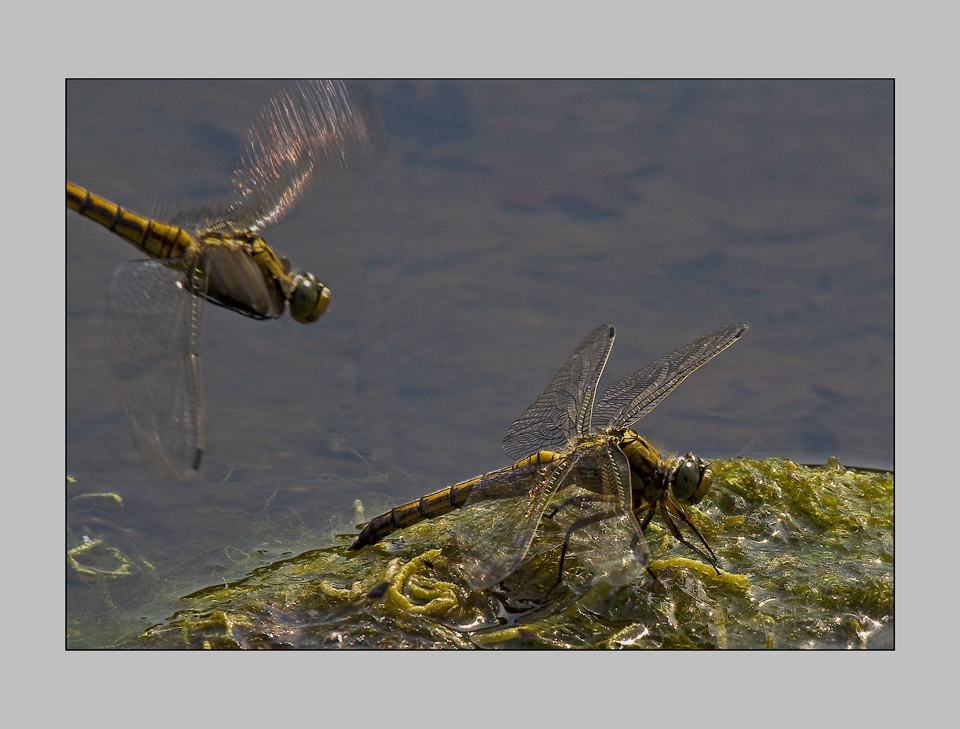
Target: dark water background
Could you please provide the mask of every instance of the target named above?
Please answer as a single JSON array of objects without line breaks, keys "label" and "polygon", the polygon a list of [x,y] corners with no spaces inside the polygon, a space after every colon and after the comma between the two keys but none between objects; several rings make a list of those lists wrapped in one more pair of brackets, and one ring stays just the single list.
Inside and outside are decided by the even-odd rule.
[{"label": "dark water background", "polygon": [[[106,289],[114,267],[140,254],[100,227],[66,210],[67,298],[67,473],[79,481],[67,494],[109,490],[125,496],[124,516],[104,514],[105,521],[141,536],[134,549],[155,557],[157,545],[175,538],[160,515],[201,537],[214,520],[220,545],[232,513],[240,514],[232,539],[254,541],[248,515],[271,515],[279,503],[304,530],[294,537],[283,518],[270,538],[282,550],[319,540],[332,523],[350,526],[356,497],[373,511],[509,463],[499,444],[509,425],[537,396],[585,333],[602,322],[617,325],[617,339],[600,388],[720,325],[742,320],[751,326],[742,340],[697,372],[636,428],[667,452],[691,450],[705,457],[782,456],[813,464],[835,455],[845,464],[893,469],[893,82],[817,82],[445,81],[375,83],[390,131],[390,151],[373,169],[330,177],[264,237],[296,266],[316,273],[334,292],[330,310],[314,325],[253,321],[211,305],[206,308],[203,350],[207,428],[202,480],[238,482],[193,488],[136,485],[147,477],[113,391],[103,353]],[[226,194],[245,129],[282,82],[81,82],[67,83],[67,178],[136,212],[149,212],[161,200],[196,201]],[[202,578],[217,580],[216,559]]]}]

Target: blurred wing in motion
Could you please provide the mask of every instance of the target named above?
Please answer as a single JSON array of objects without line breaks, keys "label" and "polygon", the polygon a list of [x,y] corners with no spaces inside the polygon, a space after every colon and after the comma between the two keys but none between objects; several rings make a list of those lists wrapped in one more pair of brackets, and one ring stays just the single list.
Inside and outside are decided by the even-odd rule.
[{"label": "blurred wing in motion", "polygon": [[364,86],[346,86],[342,81],[314,80],[298,82],[295,93],[283,89],[267,106],[247,134],[240,167],[233,177],[237,199],[226,215],[226,222],[235,229],[257,231],[275,222],[292,207],[308,186],[323,172],[353,165],[385,147],[387,136],[384,118],[380,107]]},{"label": "blurred wing in motion", "polygon": [[201,385],[200,344],[204,297],[192,295],[189,289],[204,293],[206,286],[206,270],[202,257],[188,263],[181,259],[146,260],[124,263],[114,271],[109,290],[109,328],[107,356],[112,370],[119,400],[127,416],[136,445],[154,480],[187,481],[198,468],[203,446],[203,414]]}]

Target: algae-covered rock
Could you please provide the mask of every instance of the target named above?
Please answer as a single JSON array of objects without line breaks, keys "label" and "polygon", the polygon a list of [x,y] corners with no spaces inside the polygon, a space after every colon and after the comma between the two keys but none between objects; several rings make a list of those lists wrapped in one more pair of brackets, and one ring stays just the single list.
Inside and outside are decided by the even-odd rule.
[{"label": "algae-covered rock", "polygon": [[449,533],[451,520],[480,517],[463,509],[394,533],[379,543],[354,553],[347,549],[353,535],[342,535],[333,547],[307,552],[254,570],[241,579],[184,596],[181,611],[125,643],[122,647],[265,648],[570,648],[840,648],[893,647],[893,473],[845,468],[833,458],[823,467],[806,467],[779,458],[762,461],[738,459],[714,463],[715,489],[690,516],[720,559],[720,575],[681,545],[656,520],[647,528],[652,570],[617,587],[592,575],[588,558],[568,557],[560,585],[556,573],[564,530],[545,518],[524,565],[506,580],[490,590],[471,591],[459,570],[457,545]]}]

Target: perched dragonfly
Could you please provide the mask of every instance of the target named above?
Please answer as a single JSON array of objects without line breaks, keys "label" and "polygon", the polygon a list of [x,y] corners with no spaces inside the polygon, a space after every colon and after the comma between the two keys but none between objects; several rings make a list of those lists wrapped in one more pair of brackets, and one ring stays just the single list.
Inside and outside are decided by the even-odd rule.
[{"label": "perched dragonfly", "polygon": [[228,204],[186,207],[164,216],[164,222],[137,215],[68,181],[66,206],[112,231],[152,258],[125,263],[115,270],[109,288],[109,338],[108,355],[121,404],[126,413],[137,446],[153,478],[160,480],[185,480],[198,469],[203,449],[203,413],[199,341],[205,300],[255,319],[279,318],[287,307],[293,320],[309,325],[323,314],[330,302],[330,291],[314,274],[293,270],[285,257],[279,257],[259,235],[296,204],[308,187],[322,173],[351,165],[381,150],[386,141],[385,123],[379,106],[364,88],[349,88],[339,81],[313,80],[301,82],[273,98],[247,133],[240,165],[233,175],[234,200]]},{"label": "perched dragonfly", "polygon": [[[481,589],[501,582],[524,561],[542,518],[565,514],[568,525],[560,557],[560,573],[573,536],[585,543],[594,572],[612,582],[626,581],[649,564],[649,552],[643,532],[657,512],[674,537],[718,569],[716,555],[685,513],[683,506],[698,503],[711,488],[713,475],[707,465],[693,453],[666,459],[630,426],[649,413],[688,376],[741,337],[748,327],[744,324],[732,324],[706,335],[612,385],[595,404],[598,383],[615,338],[614,326],[602,325],[588,334],[553,378],[544,393],[512,424],[503,441],[504,450],[513,458],[525,457],[511,466],[444,489],[393,509],[369,522],[350,547],[355,550],[374,543],[396,530],[455,509],[497,500],[486,521],[458,520],[452,529],[459,545],[465,575],[472,588]],[[674,520],[681,522],[697,535],[706,552],[686,540]]]}]

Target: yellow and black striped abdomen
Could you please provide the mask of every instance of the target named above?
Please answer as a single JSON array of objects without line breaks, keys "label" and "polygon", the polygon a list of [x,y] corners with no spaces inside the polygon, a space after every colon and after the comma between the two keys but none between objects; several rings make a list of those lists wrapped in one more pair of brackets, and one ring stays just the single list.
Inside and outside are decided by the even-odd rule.
[{"label": "yellow and black striped abdomen", "polygon": [[67,207],[100,224],[154,258],[175,258],[196,245],[190,235],[181,228],[165,224],[135,214],[68,181],[66,199]]},{"label": "yellow and black striped abdomen", "polygon": [[417,500],[394,508],[370,521],[349,548],[355,550],[374,543],[396,530],[410,526],[426,519],[435,518],[462,506],[475,491],[488,498],[519,495],[511,487],[515,485],[519,475],[557,459],[560,455],[551,451],[539,451],[533,455],[510,466],[454,485],[424,496]]}]

